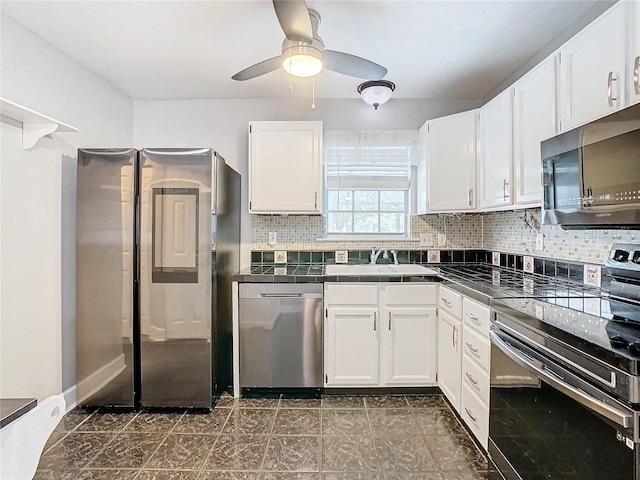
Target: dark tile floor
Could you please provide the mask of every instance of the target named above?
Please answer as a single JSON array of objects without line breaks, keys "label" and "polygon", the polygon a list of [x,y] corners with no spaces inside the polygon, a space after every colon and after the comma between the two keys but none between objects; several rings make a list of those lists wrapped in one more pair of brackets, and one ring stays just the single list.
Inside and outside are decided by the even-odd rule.
[{"label": "dark tile floor", "polygon": [[35,480],[229,480],[233,479],[256,480],[406,480],[474,480],[496,478],[485,457],[478,449],[440,396],[370,396],[360,397],[328,396],[321,400],[277,399],[235,399],[223,396],[211,414],[122,414],[71,412],[65,416],[45,447]]}]

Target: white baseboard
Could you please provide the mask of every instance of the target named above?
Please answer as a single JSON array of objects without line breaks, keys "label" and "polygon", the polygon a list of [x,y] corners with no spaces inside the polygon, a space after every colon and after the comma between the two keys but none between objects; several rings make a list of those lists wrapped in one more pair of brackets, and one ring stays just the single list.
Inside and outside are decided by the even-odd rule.
[{"label": "white baseboard", "polygon": [[74,385],[62,392],[65,401],[66,407],[66,412],[68,412],[77,406],[76,399],[76,385]]},{"label": "white baseboard", "polygon": [[81,402],[95,394],[111,381],[125,369],[125,359],[124,354],[120,354],[120,355],[108,363],[104,365],[84,379],[77,383],[75,390],[76,397],[74,404],[80,404]]}]

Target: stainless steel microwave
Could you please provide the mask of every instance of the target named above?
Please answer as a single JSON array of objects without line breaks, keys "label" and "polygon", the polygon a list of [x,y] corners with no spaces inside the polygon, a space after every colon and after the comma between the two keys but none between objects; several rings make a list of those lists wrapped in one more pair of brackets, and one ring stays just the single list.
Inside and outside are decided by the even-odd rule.
[{"label": "stainless steel microwave", "polygon": [[543,174],[543,225],[559,224],[566,229],[607,228],[640,229],[640,103],[624,109],[542,142],[541,147]]}]

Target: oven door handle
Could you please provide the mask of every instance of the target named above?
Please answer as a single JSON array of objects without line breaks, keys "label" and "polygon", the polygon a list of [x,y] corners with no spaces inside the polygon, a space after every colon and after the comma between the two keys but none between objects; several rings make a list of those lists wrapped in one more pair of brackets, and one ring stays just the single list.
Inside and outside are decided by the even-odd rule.
[{"label": "oven door handle", "polygon": [[632,416],[613,407],[605,404],[595,399],[572,386],[567,384],[556,377],[549,374],[534,365],[523,355],[516,353],[514,347],[506,343],[494,330],[489,332],[492,343],[496,346],[511,359],[544,381],[557,390],[586,407],[619,425],[624,428],[629,428],[631,425]]}]

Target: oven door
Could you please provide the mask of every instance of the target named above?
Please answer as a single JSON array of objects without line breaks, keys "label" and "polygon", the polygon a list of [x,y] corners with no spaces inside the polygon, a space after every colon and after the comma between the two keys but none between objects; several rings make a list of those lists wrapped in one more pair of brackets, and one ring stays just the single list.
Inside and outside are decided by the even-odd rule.
[{"label": "oven door", "polygon": [[490,333],[492,345],[491,356],[491,389],[490,394],[489,453],[493,462],[507,480],[561,479],[566,480],[639,480],[637,445],[633,440],[637,423],[637,413],[607,394],[597,389],[521,340],[493,325]]}]

